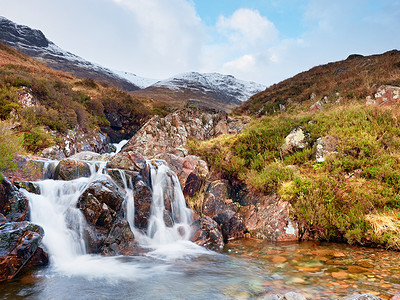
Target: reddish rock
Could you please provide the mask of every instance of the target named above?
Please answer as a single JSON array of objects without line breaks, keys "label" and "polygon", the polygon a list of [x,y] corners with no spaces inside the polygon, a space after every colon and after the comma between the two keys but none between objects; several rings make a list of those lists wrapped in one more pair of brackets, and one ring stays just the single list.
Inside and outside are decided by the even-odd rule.
[{"label": "reddish rock", "polygon": [[400,87],[395,86],[383,85],[378,88],[376,95],[375,93],[375,99],[378,105],[379,104],[385,106],[389,106],[399,102],[400,98]]},{"label": "reddish rock", "polygon": [[[203,160],[196,156],[191,155],[183,157],[168,153],[164,153],[156,156],[157,159],[161,159],[166,161],[168,166],[174,171],[178,178],[184,191],[186,186],[188,183],[187,192],[193,194],[201,190],[204,186],[205,181],[209,174],[207,163]],[[189,178],[190,174],[194,174],[190,179]]]},{"label": "reddish rock", "polygon": [[45,166],[48,162],[44,159],[40,157],[24,155],[17,155],[14,159],[17,165],[16,171],[12,172],[6,172],[5,175],[12,181],[37,181],[43,179],[44,171]]},{"label": "reddish rock", "polygon": [[239,118],[233,119],[229,117],[225,112],[221,112],[209,110],[204,110],[196,108],[185,108],[168,115],[163,118],[159,116],[155,116],[148,121],[133,137],[123,149],[122,151],[136,151],[141,153],[146,156],[151,157],[163,153],[178,153],[177,149],[180,149],[186,145],[188,138],[193,138],[197,140],[205,140],[229,133],[237,133],[243,130],[244,126],[249,122],[249,118]]},{"label": "reddish rock", "polygon": [[0,225],[2,225],[7,222],[7,221],[6,217],[2,214],[0,212]]},{"label": "reddish rock", "polygon": [[222,234],[219,229],[218,225],[215,221],[208,217],[204,217],[196,221],[192,225],[192,230],[194,233],[191,240],[197,244],[201,246],[216,247],[223,247],[224,243]]},{"label": "reddish rock", "polygon": [[239,210],[239,214],[242,216],[247,230],[251,235],[253,237],[275,241],[295,241],[299,240],[299,235],[296,223],[291,220],[289,216],[289,203],[282,200],[275,196],[270,196],[266,197],[260,197],[260,202],[255,205],[251,205],[243,207]]},{"label": "reddish rock", "polygon": [[213,217],[227,210],[230,210],[236,212],[237,209],[235,205],[231,200],[229,194],[229,182],[226,180],[218,180],[214,181],[208,186],[203,208],[203,214],[206,216]]},{"label": "reddish rock", "polygon": [[91,173],[90,166],[85,162],[77,160],[63,159],[65,160],[60,161],[57,166],[55,170],[54,178],[57,180],[73,180],[82,177],[90,177]]},{"label": "reddish rock", "polygon": [[146,185],[144,181],[140,180],[136,182],[134,189],[135,214],[135,226],[140,229],[144,230],[147,229],[148,220],[151,212],[152,192],[148,185]]},{"label": "reddish rock", "polygon": [[107,168],[118,169],[134,171],[141,172],[145,169],[147,165],[146,160],[140,153],[136,152],[120,152],[111,159],[112,160],[107,163]]},{"label": "reddish rock", "polygon": [[10,223],[6,223],[0,226],[0,282],[15,277],[31,258],[36,251],[44,235],[43,229],[40,226],[34,225],[28,222],[14,222]]}]

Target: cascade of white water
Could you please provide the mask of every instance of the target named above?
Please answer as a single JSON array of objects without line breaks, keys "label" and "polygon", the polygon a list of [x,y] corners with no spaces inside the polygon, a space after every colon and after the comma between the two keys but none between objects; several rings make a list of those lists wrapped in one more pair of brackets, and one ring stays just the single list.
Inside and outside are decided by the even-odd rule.
[{"label": "cascade of white water", "polygon": [[[147,244],[154,246],[172,243],[181,240],[189,240],[191,232],[190,227],[192,219],[191,210],[186,207],[186,202],[183,195],[179,181],[174,173],[161,161],[148,162],[151,168],[152,195],[151,214],[148,222],[147,239]],[[172,216],[169,215],[165,207],[165,201],[168,200],[171,202],[171,212]],[[172,218],[173,224],[166,225],[166,218]]]},{"label": "cascade of white water", "polygon": [[134,223],[135,211],[134,201],[133,188],[132,178],[130,176],[129,178],[129,182],[124,171],[122,170],[118,170],[119,173],[123,183],[124,188],[126,192],[124,201],[125,217],[125,218],[128,222],[132,231],[132,232],[136,232]]}]

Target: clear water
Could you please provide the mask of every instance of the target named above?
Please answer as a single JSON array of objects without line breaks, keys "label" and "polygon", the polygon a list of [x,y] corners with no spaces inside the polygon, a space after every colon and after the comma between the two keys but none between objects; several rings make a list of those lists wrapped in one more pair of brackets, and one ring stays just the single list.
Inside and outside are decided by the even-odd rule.
[{"label": "clear water", "polygon": [[[231,241],[221,252],[214,252],[198,246],[188,241],[190,213],[185,206],[178,179],[164,166],[153,163],[152,175],[153,191],[152,215],[148,232],[136,237],[148,251],[136,256],[124,257],[105,257],[87,254],[80,232],[86,224],[83,216],[75,207],[79,195],[96,176],[102,176],[101,168],[90,177],[67,182],[48,180],[40,182],[41,195],[29,194],[32,211],[32,221],[44,227],[47,236],[43,241],[50,255],[50,266],[22,274],[14,280],[0,285],[0,299],[258,299],[269,293],[299,292],[312,299],[338,299],[356,293],[373,293],[384,299],[389,299],[400,291],[400,253],[338,244],[327,244],[312,242],[285,244],[273,244],[256,240]],[[168,228],[161,221],[165,207],[161,195],[172,197],[174,226]],[[133,208],[133,195],[128,192],[126,198],[126,207]],[[125,182],[125,187],[129,191],[129,183]],[[133,220],[131,215],[127,218]],[[134,224],[130,225],[135,230]]]}]

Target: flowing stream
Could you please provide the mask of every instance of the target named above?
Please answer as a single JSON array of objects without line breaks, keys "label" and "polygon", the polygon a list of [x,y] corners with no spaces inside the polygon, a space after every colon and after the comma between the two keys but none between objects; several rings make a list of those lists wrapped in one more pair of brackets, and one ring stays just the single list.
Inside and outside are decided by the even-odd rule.
[{"label": "flowing stream", "polygon": [[[210,251],[189,242],[190,233],[191,211],[186,207],[177,176],[160,161],[149,162],[153,192],[148,229],[145,234],[136,228],[134,222],[134,204],[132,184],[122,171],[121,175],[126,192],[124,204],[127,218],[136,240],[148,251],[134,256],[105,257],[87,254],[83,230],[87,226],[84,216],[76,206],[79,197],[90,183],[102,174],[103,167],[92,165],[92,176],[69,181],[57,181],[49,179],[38,182],[41,193],[37,195],[26,192],[30,201],[32,222],[41,225],[45,231],[43,242],[50,256],[50,265],[25,274],[10,282],[0,284],[0,299],[210,299],[262,299],[266,293],[285,293],[291,291],[302,293],[312,299],[337,299],[355,293],[373,293],[387,300],[400,291],[400,253],[336,244],[327,244],[312,242],[305,243],[275,244],[253,240],[232,241],[219,253]],[[170,199],[171,214],[166,216],[165,199]],[[166,217],[171,223],[167,227]]]}]

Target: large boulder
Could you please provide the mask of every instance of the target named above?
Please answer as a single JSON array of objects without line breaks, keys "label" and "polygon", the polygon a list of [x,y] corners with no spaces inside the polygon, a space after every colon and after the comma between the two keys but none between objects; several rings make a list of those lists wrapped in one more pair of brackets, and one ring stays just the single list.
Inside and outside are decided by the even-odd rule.
[{"label": "large boulder", "polygon": [[107,164],[107,168],[127,170],[141,172],[146,168],[147,164],[146,160],[143,156],[143,155],[137,152],[121,152],[116,155],[112,157],[112,158]]},{"label": "large boulder", "polygon": [[212,248],[216,247],[221,248],[224,244],[224,240],[221,232],[217,223],[212,219],[208,217],[203,218],[199,219],[192,224],[192,232],[194,232],[191,239],[192,241],[201,246],[206,246]]},{"label": "large boulder", "polygon": [[293,129],[285,139],[285,143],[281,146],[281,148],[283,155],[287,155],[296,151],[299,150],[306,148],[309,144],[309,134],[300,127],[296,127],[298,128]]},{"label": "large boulder", "polygon": [[13,278],[29,261],[35,254],[44,235],[44,231],[40,226],[32,224],[28,222],[11,222],[0,225],[0,281],[2,281]]},{"label": "large boulder", "polygon": [[66,158],[65,154],[64,153],[57,144],[56,146],[49,147],[44,149],[41,154],[43,157],[49,159],[54,160],[58,160],[58,161]]},{"label": "large boulder", "polygon": [[152,195],[152,191],[151,187],[142,180],[138,180],[134,186],[134,193],[135,215],[135,226],[140,229],[144,231],[147,229],[148,221],[150,217],[151,211]]},{"label": "large boulder", "polygon": [[30,212],[29,205],[29,201],[25,195],[21,192],[5,177],[0,183],[0,213],[4,215],[8,222],[18,222],[28,220]]},{"label": "large boulder", "polygon": [[134,244],[134,237],[132,232],[128,223],[124,218],[123,204],[125,197],[124,191],[117,186],[108,176],[103,176],[90,183],[84,192],[78,199],[77,207],[81,210],[89,226],[86,230],[89,244],[89,253],[101,253],[109,255],[121,254]]},{"label": "large boulder", "polygon": [[231,210],[236,212],[237,208],[233,202],[230,196],[230,186],[228,180],[217,180],[210,183],[207,188],[204,200],[202,212],[205,216],[213,217],[227,210]]},{"label": "large boulder", "polygon": [[57,180],[73,180],[82,177],[90,177],[91,175],[91,170],[89,164],[83,161],[77,160],[63,159],[65,160],[60,161],[57,166],[55,170],[54,178]]}]

